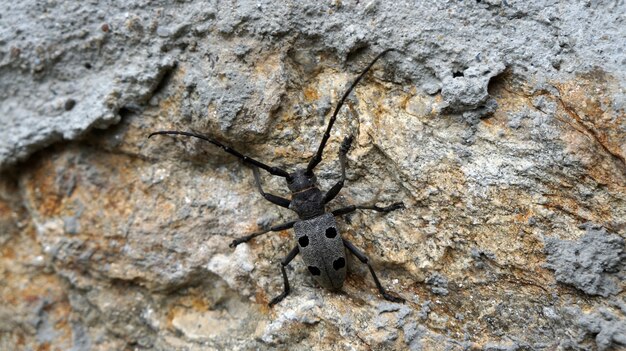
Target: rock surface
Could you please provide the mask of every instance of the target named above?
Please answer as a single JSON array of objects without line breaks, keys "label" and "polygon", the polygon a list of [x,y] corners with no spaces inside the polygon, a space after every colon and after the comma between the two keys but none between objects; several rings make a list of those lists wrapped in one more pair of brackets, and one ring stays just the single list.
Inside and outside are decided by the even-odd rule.
[{"label": "rock surface", "polygon": [[[0,14],[0,249],[0,349],[108,350],[112,349],[203,350],[287,349],[292,350],[616,350],[626,348],[626,91],[626,6],[623,1],[531,2],[505,0],[415,2],[351,1],[308,2],[134,1],[112,3],[27,1],[2,3]],[[364,265],[352,257],[342,294],[318,288],[299,257],[286,268],[293,292],[271,310],[266,304],[283,289],[279,262],[296,243],[290,230],[269,234],[231,250],[231,239],[295,218],[292,212],[265,201],[255,189],[251,169],[209,144],[192,138],[146,137],[152,131],[166,129],[191,130],[217,138],[248,155],[292,171],[310,160],[338,99],[359,71],[379,52],[393,46],[405,54],[391,53],[378,62],[343,106],[317,173],[322,189],[328,189],[339,179],[338,146],[345,135],[356,136],[348,157],[347,184],[328,210],[352,204],[389,204],[401,200],[407,208],[384,215],[361,210],[337,220],[342,235],[366,253],[385,287],[408,300],[403,305],[383,300]],[[261,173],[266,191],[287,197],[285,180]]]}]

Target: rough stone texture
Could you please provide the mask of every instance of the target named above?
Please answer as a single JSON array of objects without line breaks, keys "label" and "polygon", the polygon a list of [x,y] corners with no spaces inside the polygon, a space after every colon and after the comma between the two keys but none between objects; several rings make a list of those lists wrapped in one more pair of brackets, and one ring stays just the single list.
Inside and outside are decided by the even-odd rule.
[{"label": "rough stone texture", "polygon": [[[200,350],[247,349],[330,350],[406,349],[415,350],[606,350],[626,348],[626,297],[623,239],[626,235],[625,5],[623,1],[524,1],[502,0],[417,2],[350,1],[310,2],[186,1],[68,2],[27,0],[0,4],[0,199],[0,349],[110,350],[115,349]],[[354,203],[405,203],[407,209],[384,215],[362,211],[338,220],[339,230],[369,256],[384,285],[408,301],[404,304],[387,303],[378,294],[366,267],[352,258],[343,293],[332,293],[317,287],[298,257],[288,269],[293,293],[271,310],[266,303],[283,289],[278,263],[295,243],[290,230],[269,235],[231,250],[231,239],[292,218],[292,212],[265,202],[254,187],[250,169],[202,141],[165,137],[145,138],[152,131],[163,129],[193,130],[213,136],[252,156],[289,169],[308,161],[318,144],[330,112],[350,81],[377,53],[390,46],[405,51],[382,59],[348,100],[332,133],[324,160],[316,172],[324,190],[339,180],[338,147],[345,134],[356,135],[348,160],[347,183],[329,210]],[[284,180],[263,175],[266,191],[286,196]]]},{"label": "rough stone texture", "polygon": [[547,267],[555,271],[557,281],[572,285],[590,295],[600,295],[606,297],[621,292],[620,282],[626,279],[626,270],[619,266],[626,262],[626,250],[624,250],[624,241],[621,237],[607,233],[606,229],[588,224],[582,226],[588,231],[579,241],[573,242],[549,237],[545,239],[545,251],[547,255]]}]

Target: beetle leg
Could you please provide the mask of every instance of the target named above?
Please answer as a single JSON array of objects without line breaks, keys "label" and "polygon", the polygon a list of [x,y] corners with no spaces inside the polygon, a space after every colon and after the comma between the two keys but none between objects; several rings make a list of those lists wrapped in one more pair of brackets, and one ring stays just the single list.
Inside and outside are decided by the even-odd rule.
[{"label": "beetle leg", "polygon": [[334,199],[339,192],[342,188],[344,184],[346,178],[346,174],[345,170],[346,166],[346,157],[350,147],[353,140],[353,136],[351,135],[344,139],[341,145],[339,154],[339,158],[341,169],[341,179],[325,194],[324,199],[324,203],[327,203]]},{"label": "beetle leg", "polygon": [[374,211],[386,213],[396,210],[400,209],[405,208],[404,204],[402,202],[398,202],[386,207],[381,207],[374,205],[352,205],[332,211],[333,216],[338,216],[348,214],[360,209],[374,210]]},{"label": "beetle leg", "polygon": [[281,301],[287,296],[290,291],[290,288],[288,279],[285,268],[296,256],[299,252],[299,247],[297,244],[281,262],[281,270],[283,278],[284,284],[284,291],[279,295],[273,298],[269,303],[270,307],[277,303]]},{"label": "beetle leg", "polygon": [[388,294],[382,286],[373,269],[369,262],[368,257],[358,250],[352,243],[345,239],[343,239],[344,246],[363,263],[367,265],[377,287],[379,291],[383,296],[386,300],[394,302],[404,302],[403,298],[398,297]]},{"label": "beetle leg", "polygon": [[269,201],[277,205],[282,207],[289,208],[290,203],[291,201],[285,198],[264,192],[262,188],[259,171],[258,172],[258,167],[254,166],[252,168],[255,180],[256,185],[259,191],[264,198]]},{"label": "beetle leg", "polygon": [[240,244],[248,241],[256,237],[269,232],[277,232],[288,229],[292,228],[297,221],[296,220],[273,226],[268,229],[258,232],[242,237],[233,240],[229,246],[233,248]]}]

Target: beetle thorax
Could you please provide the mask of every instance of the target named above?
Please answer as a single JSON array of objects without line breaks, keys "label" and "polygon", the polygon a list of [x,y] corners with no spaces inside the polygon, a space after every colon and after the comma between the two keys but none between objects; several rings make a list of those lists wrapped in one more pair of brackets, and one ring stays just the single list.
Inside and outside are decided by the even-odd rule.
[{"label": "beetle thorax", "polygon": [[297,169],[287,180],[288,186],[291,192],[292,196],[291,202],[289,208],[296,212],[301,219],[306,219],[316,217],[324,213],[324,205],[323,194],[318,188],[316,176],[311,172],[307,173],[306,169]]}]

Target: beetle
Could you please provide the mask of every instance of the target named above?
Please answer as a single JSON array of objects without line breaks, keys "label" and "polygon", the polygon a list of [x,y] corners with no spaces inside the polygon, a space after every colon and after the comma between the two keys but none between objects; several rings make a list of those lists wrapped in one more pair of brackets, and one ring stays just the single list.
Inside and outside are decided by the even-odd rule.
[{"label": "beetle", "polygon": [[[346,177],[346,157],[353,140],[353,136],[348,136],[342,141],[339,152],[339,158],[341,170],[341,179],[325,194],[320,190],[313,170],[321,162],[324,149],[327,143],[338,113],[348,96],[376,62],[387,53],[398,50],[391,48],[378,54],[351,84],[341,97],[331,117],[316,153],[310,160],[306,168],[299,168],[290,174],[281,168],[268,165],[243,154],[213,138],[193,132],[165,130],[151,133],[148,137],[156,135],[179,135],[197,138],[207,141],[251,166],[258,191],[265,199],[274,204],[295,211],[300,219],[276,225],[261,231],[235,239],[229,246],[233,248],[256,237],[271,232],[278,232],[293,228],[297,242],[295,246],[281,262],[281,269],[284,286],[284,291],[270,301],[268,305],[272,306],[284,299],[291,291],[285,267],[300,253],[309,271],[317,283],[327,289],[335,291],[342,289],[346,274],[346,249],[368,267],[378,290],[386,300],[403,303],[404,299],[390,294],[384,289],[366,255],[350,242],[339,235],[335,217],[351,213],[359,209],[372,210],[385,213],[404,208],[403,202],[397,202],[384,208],[374,205],[353,205],[326,212],[325,205],[335,198],[344,185]],[[291,194],[291,200],[265,192],[262,187],[259,167],[272,175],[285,178]]]}]

